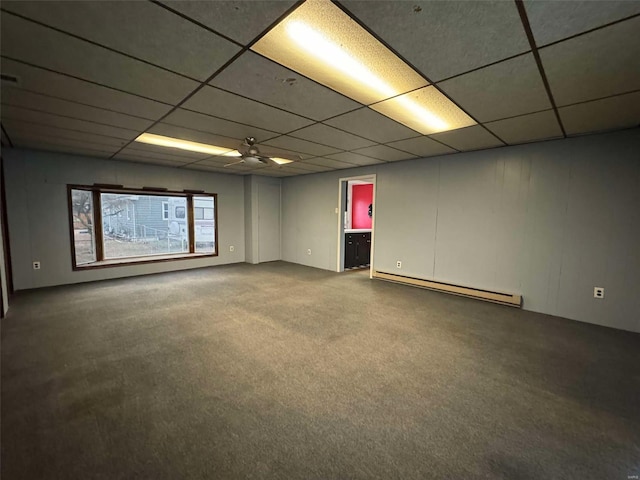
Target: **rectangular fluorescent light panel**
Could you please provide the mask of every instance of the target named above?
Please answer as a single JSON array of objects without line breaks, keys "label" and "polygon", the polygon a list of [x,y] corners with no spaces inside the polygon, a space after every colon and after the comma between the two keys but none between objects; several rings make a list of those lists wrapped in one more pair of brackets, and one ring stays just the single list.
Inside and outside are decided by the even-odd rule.
[{"label": "rectangular fluorescent light panel", "polygon": [[148,133],[143,133],[134,140],[137,142],[191,151],[213,155],[238,157],[241,154],[233,149],[195,142]]},{"label": "rectangular fluorescent light panel", "polygon": [[[423,134],[428,134],[451,130],[475,124],[475,122],[443,95],[435,104],[425,103],[435,95],[399,96],[428,85],[426,80],[329,0],[307,0],[255,44],[251,49],[260,54],[365,105],[375,104],[396,97],[400,100],[379,109],[372,107],[381,113]],[[460,113],[452,114],[455,109]]]},{"label": "rectangular fluorescent light panel", "polygon": [[281,165],[291,163],[294,161],[292,160],[286,159],[278,157],[270,157],[271,159],[272,160],[279,165]]},{"label": "rectangular fluorescent light panel", "polygon": [[371,108],[423,134],[432,134],[474,125],[477,123],[433,86],[430,86],[374,104]]}]

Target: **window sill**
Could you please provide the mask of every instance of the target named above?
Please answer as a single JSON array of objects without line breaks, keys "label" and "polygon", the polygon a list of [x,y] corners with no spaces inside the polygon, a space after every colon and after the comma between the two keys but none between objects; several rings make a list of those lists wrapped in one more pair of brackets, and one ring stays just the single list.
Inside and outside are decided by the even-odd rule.
[{"label": "window sill", "polygon": [[130,257],[114,259],[110,259],[101,261],[73,266],[73,270],[86,270],[111,267],[124,266],[163,262],[204,258],[218,256],[217,252],[207,252],[205,253],[191,253],[169,254],[138,257]]}]

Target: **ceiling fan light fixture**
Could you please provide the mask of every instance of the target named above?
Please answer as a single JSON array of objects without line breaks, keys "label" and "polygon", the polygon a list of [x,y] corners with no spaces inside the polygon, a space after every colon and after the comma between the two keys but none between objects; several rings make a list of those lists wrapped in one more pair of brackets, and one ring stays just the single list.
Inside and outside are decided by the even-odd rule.
[{"label": "ceiling fan light fixture", "polygon": [[[134,140],[137,142],[154,145],[191,151],[213,155],[230,156],[240,156],[239,152],[229,148],[206,144],[170,137],[147,133],[143,133]],[[234,152],[238,155],[233,155]]]},{"label": "ceiling fan light fixture", "polygon": [[[424,134],[433,133],[456,129],[476,123],[445,96],[433,105],[405,95],[428,86],[428,82],[412,68],[338,7],[329,0],[307,0],[251,47],[252,50],[280,64],[376,110],[394,120]],[[462,115],[464,125],[451,121],[451,113],[457,109]],[[380,109],[374,106],[391,99],[396,100],[391,108],[387,105]]]}]

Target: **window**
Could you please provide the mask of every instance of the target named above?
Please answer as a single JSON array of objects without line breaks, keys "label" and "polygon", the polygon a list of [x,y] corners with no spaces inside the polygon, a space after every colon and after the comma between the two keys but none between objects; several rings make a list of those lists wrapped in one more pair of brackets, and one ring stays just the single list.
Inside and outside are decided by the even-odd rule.
[{"label": "window", "polygon": [[93,199],[92,192],[88,190],[71,190],[71,207],[72,225],[74,249],[74,259],[75,265],[82,265],[95,262],[97,258],[95,246],[95,234],[93,216]]},{"label": "window", "polygon": [[[195,257],[205,255],[217,255],[216,200],[216,194],[196,194],[177,192],[75,186],[69,186],[70,210],[72,233],[73,269]],[[189,210],[194,214],[186,215]]]},{"label": "window", "polygon": [[195,237],[195,248],[196,252],[210,252],[214,251],[215,243],[214,199],[211,197],[206,197],[196,196],[193,200],[194,209]]}]

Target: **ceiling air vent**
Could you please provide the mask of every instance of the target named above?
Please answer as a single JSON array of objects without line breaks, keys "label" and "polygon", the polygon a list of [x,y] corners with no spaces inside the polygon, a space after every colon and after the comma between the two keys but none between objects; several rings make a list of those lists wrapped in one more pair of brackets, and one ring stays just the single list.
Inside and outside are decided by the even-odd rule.
[{"label": "ceiling air vent", "polygon": [[0,73],[0,78],[3,85],[10,86],[19,86],[19,78],[15,76],[8,74],[6,74],[2,73],[1,75]]}]

